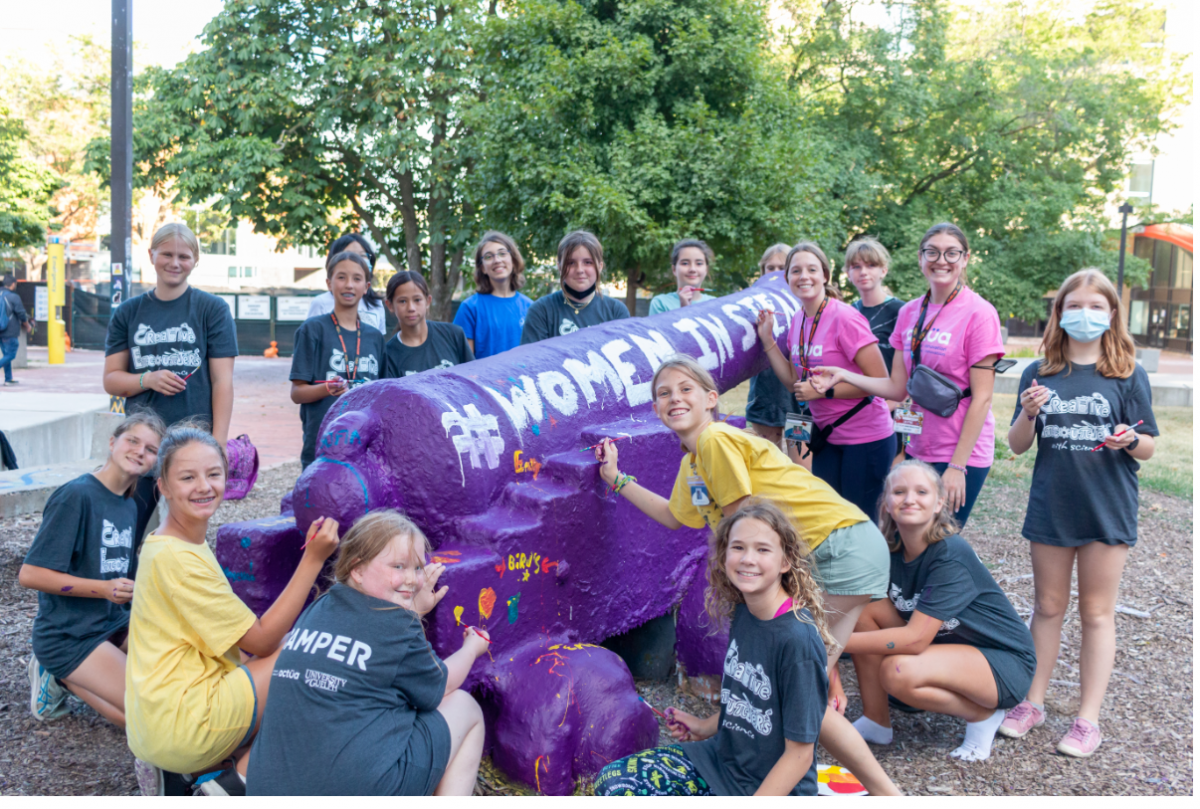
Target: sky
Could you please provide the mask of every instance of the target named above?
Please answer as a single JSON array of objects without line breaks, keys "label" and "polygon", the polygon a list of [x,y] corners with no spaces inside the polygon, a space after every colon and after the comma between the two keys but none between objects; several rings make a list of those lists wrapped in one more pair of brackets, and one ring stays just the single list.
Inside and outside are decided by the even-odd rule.
[{"label": "sky", "polygon": [[[47,59],[47,48],[57,40],[64,43],[69,36],[92,34],[97,41],[107,44],[111,41],[111,0],[37,0],[33,2],[6,2],[4,13],[0,18],[0,61],[17,56],[37,63]],[[198,37],[207,22],[221,10],[224,0],[132,0],[135,72],[150,64],[172,66],[199,47]]]}]

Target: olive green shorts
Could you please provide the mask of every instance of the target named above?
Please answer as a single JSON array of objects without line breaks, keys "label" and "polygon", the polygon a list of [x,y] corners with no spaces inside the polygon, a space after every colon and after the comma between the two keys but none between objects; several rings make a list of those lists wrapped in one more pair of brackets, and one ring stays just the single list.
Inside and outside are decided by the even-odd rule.
[{"label": "olive green shorts", "polygon": [[883,536],[872,521],[867,520],[856,524],[834,530],[809,556],[817,582],[825,593],[832,595],[869,595],[873,599],[886,598],[890,575],[890,552]]}]

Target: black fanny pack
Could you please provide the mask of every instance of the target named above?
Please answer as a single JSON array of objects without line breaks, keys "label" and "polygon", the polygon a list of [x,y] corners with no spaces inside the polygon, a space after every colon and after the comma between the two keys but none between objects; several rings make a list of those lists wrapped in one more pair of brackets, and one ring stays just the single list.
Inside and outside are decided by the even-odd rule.
[{"label": "black fanny pack", "polygon": [[818,454],[826,447],[829,438],[833,431],[861,411],[873,401],[875,397],[870,396],[861,400],[852,408],[828,426],[814,429],[807,445],[810,454]]},{"label": "black fanny pack", "polygon": [[949,378],[928,366],[921,364],[916,364],[906,386],[906,390],[912,401],[927,411],[947,419],[955,413],[963,399],[971,396],[971,389],[962,390]]}]

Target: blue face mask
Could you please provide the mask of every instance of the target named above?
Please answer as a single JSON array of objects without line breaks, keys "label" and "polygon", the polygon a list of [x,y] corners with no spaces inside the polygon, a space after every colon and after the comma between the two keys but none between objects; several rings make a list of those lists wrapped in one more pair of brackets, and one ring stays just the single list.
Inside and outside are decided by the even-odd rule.
[{"label": "blue face mask", "polygon": [[1111,327],[1111,318],[1109,313],[1088,309],[1078,309],[1065,312],[1060,319],[1060,325],[1067,333],[1071,337],[1079,342],[1090,343],[1100,338]]}]

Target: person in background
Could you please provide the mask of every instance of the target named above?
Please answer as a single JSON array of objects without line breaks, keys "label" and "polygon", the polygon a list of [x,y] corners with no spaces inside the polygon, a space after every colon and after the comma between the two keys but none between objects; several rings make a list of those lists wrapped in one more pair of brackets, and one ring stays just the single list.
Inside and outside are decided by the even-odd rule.
[{"label": "person in background", "polygon": [[353,250],[332,255],[327,262],[327,283],[335,302],[335,311],[308,319],[296,330],[290,377],[292,402],[300,404],[304,438],[301,459],[303,469],[315,461],[317,437],[322,420],[337,397],[356,387],[379,378],[383,359],[384,335],[373,328],[364,328],[361,318],[359,304],[369,284],[370,268],[366,258]]},{"label": "person in background", "polygon": [[34,621],[30,661],[31,713],[37,721],[56,719],[67,712],[67,692],[73,693],[111,723],[123,728],[127,631],[141,536],[134,535],[138,508],[131,496],[139,479],[153,470],[165,428],[160,418],[146,409],[130,414],[114,429],[105,463],[96,471],[81,476],[54,491],[44,507],[41,525],[17,576],[21,586],[38,591],[38,614]]},{"label": "person in background", "polygon": [[964,527],[993,463],[995,422],[991,407],[997,361],[1005,354],[997,309],[966,285],[966,269],[971,256],[966,235],[956,225],[946,222],[931,226],[919,244],[920,267],[930,289],[923,297],[904,304],[889,342],[897,349],[889,379],[872,378],[840,368],[814,368],[813,384],[819,394],[845,381],[865,392],[894,401],[904,398],[916,364],[923,365],[948,379],[962,394],[957,407],[946,418],[914,402],[913,407],[922,419],[921,432],[911,435],[905,456],[928,462],[943,475],[958,525]]},{"label": "person in background", "polygon": [[511,237],[497,231],[488,231],[483,236],[474,253],[476,293],[461,303],[452,322],[463,331],[473,356],[480,359],[506,351],[519,345],[527,313],[534,301],[519,291],[524,284],[525,263],[519,248]]},{"label": "person in background", "polygon": [[412,375],[431,369],[446,368],[475,360],[471,348],[462,328],[454,324],[426,320],[431,299],[426,281],[419,273],[403,271],[397,273],[389,280],[385,300],[399,322],[399,330],[385,345],[382,378],[398,378]]},{"label": "person in background", "polygon": [[[770,365],[763,371],[751,378],[745,414],[747,425],[755,434],[783,447],[783,432],[787,413],[799,412],[792,390],[779,380]],[[785,260],[792,247],[783,243],[777,243],[766,250],[759,261],[760,274],[764,275],[771,272],[782,271],[786,268]],[[802,465],[811,468],[811,455]],[[799,455],[794,455],[792,460],[799,460]]]},{"label": "person in background", "polygon": [[[859,293],[860,299],[852,304],[867,320],[869,327],[875,336],[886,367],[890,372],[895,351],[889,340],[904,302],[889,294],[883,283],[889,271],[890,255],[884,246],[874,237],[863,236],[853,240],[846,250],[844,264],[845,273]],[[898,403],[888,402],[890,412]]]},{"label": "person in background", "polygon": [[598,288],[598,280],[604,269],[602,245],[595,235],[587,231],[578,230],[565,235],[558,247],[557,260],[561,289],[540,298],[528,311],[521,339],[522,345],[573,333],[583,328],[629,317],[629,312],[623,303],[604,295]]},{"label": "person in background", "polygon": [[[339,253],[350,251],[366,258],[369,269],[367,284],[367,289],[359,303],[359,315],[363,323],[385,334],[387,330],[385,309],[382,300],[372,287],[373,272],[377,259],[375,251],[367,239],[358,233],[346,233],[332,243],[327,254],[327,270],[329,260]],[[332,312],[334,308],[333,294],[327,291],[312,298],[306,319]]]},{"label": "person in background", "polygon": [[[190,287],[188,280],[199,259],[200,249],[196,235],[181,222],[161,226],[151,239],[148,255],[156,273],[156,288],[124,301],[111,316],[106,337],[103,388],[108,395],[126,397],[126,411],[146,408],[157,414],[168,428],[184,419],[206,422],[222,448],[226,446],[233,405],[233,370],[238,351],[235,328],[228,304],[215,295]],[[136,533],[142,538],[158,505],[159,493],[151,476],[142,477],[134,494],[139,511]]]},{"label": "person in background", "polygon": [[649,316],[660,314],[693,304],[713,299],[702,289],[711,267],[713,258],[712,251],[705,242],[695,239],[685,239],[676,243],[672,249],[671,258],[672,273],[676,281],[677,291],[657,295],[650,301]]},{"label": "person in background", "polygon": [[1036,435],[1038,445],[1022,534],[1029,542],[1034,579],[1035,605],[1030,627],[1037,650],[1037,670],[1027,698],[1009,712],[999,733],[1018,739],[1046,721],[1045,696],[1060,650],[1063,621],[1072,597],[1072,571],[1077,568],[1077,605],[1081,626],[1079,714],[1056,750],[1072,757],[1090,757],[1102,742],[1098,722],[1116,651],[1115,613],[1119,585],[1127,558],[1138,537],[1138,464],[1152,458],[1158,433],[1147,372],[1135,361],[1135,349],[1115,287],[1099,270],[1085,269],[1066,278],[1056,296],[1043,341],[1044,359],[1025,368],[1007,441],[1017,455],[1029,451]]},{"label": "person in background", "polygon": [[34,321],[28,315],[19,297],[15,292],[16,280],[12,274],[6,274],[0,281],[0,355],[0,367],[4,369],[5,385],[9,387],[20,383],[12,377],[12,364],[16,357],[19,349],[19,331],[23,329],[31,336],[34,332]]}]

